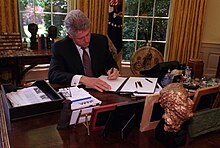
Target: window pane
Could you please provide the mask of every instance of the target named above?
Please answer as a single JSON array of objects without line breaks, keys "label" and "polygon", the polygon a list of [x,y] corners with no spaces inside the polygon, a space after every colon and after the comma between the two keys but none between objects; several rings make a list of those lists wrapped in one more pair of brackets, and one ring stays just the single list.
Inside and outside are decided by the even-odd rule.
[{"label": "window pane", "polygon": [[146,42],[140,41],[138,41],[137,44],[137,49],[136,50],[142,47],[146,46]]},{"label": "window pane", "polygon": [[45,14],[41,13],[42,14],[36,14],[36,23],[38,26],[38,30],[37,34],[41,35],[42,34],[46,35],[47,33],[45,26],[45,23],[44,18]]},{"label": "window pane", "polygon": [[170,0],[156,0],[156,3],[155,16],[166,17],[168,16],[169,10]]},{"label": "window pane", "polygon": [[31,23],[36,23],[38,26],[38,30],[37,34],[42,34],[47,35],[48,30],[49,26],[54,25],[58,28],[58,36],[56,37],[63,37],[67,34],[63,25],[63,21],[68,10],[67,3],[68,0],[21,0],[23,1],[19,1],[20,21],[22,37],[30,37],[31,35],[28,30],[28,25]]},{"label": "window pane", "polygon": [[35,1],[34,5],[35,3],[35,6],[40,6],[44,8],[45,4],[45,2],[50,1],[51,0],[33,0]]},{"label": "window pane", "polygon": [[44,11],[43,7],[39,6],[36,6],[35,9],[35,14],[36,12],[35,19],[35,23],[38,24],[44,24],[44,18],[45,14],[43,13]]},{"label": "window pane", "polygon": [[58,0],[54,0],[53,3],[53,12],[56,12],[67,13],[67,0],[61,0],[63,1]]},{"label": "window pane", "polygon": [[153,16],[153,8],[154,0],[140,0],[140,16]]},{"label": "window pane", "polygon": [[153,47],[159,50],[162,55],[164,55],[165,43],[157,43],[153,42],[152,44],[152,48]]},{"label": "window pane", "polygon": [[153,36],[153,40],[156,41],[164,41],[166,40],[166,36],[167,26],[168,20],[162,19],[155,19],[154,22]]},{"label": "window pane", "polygon": [[63,21],[66,15],[53,15],[53,20],[54,20],[53,24],[57,27],[58,31],[58,37],[64,37],[66,35],[66,31],[64,26]]},{"label": "window pane", "polygon": [[51,18],[52,20],[51,15],[52,14],[46,14],[44,18],[45,23],[44,27],[45,25],[46,32],[46,36],[48,33],[48,29],[49,27],[52,23]]},{"label": "window pane", "polygon": [[151,34],[152,20],[153,19],[145,19],[141,18],[139,21],[138,37],[139,40],[150,40]]},{"label": "window pane", "polygon": [[138,11],[138,0],[125,0],[125,13],[123,14],[127,15],[136,16]]},{"label": "window pane", "polygon": [[130,58],[135,50],[134,51],[135,47],[135,42],[123,42],[123,53],[122,57],[124,61],[130,61]]},{"label": "window pane", "polygon": [[22,22],[20,22],[21,26],[21,34],[22,32],[21,36],[24,37],[31,37],[31,35],[29,31],[28,30],[28,24],[32,22],[33,22],[35,21],[31,18],[25,16],[29,14],[30,13],[20,13],[20,17],[21,17],[20,21]]},{"label": "window pane", "polygon": [[[126,42],[124,43],[123,54],[123,60],[130,60],[130,56],[132,55],[131,51],[136,50],[146,45],[146,40],[152,40],[153,44],[152,46],[154,46],[159,49],[161,53],[164,53],[164,49],[166,40],[166,34],[168,22],[169,18],[168,17],[170,2],[170,0],[125,0],[125,13],[123,35],[123,41],[131,41],[127,39],[132,39],[132,42]],[[136,33],[136,28],[138,28],[138,32]],[[135,7],[139,5],[140,7]],[[136,34],[137,34],[137,38],[136,39]],[[136,9],[140,8],[140,10]],[[138,20],[138,25],[137,23]],[[131,45],[128,44],[133,44]],[[131,48],[130,50],[128,49]]]},{"label": "window pane", "polygon": [[50,14],[51,10],[51,0],[48,0],[44,2],[45,4],[44,8],[44,12],[49,12]]},{"label": "window pane", "polygon": [[124,22],[123,37],[125,39],[135,39],[136,33],[136,23],[137,19],[135,18],[124,18]]},{"label": "window pane", "polygon": [[33,7],[33,0],[21,0],[23,1],[19,1],[19,5],[20,11],[25,11],[26,7],[29,6]]}]

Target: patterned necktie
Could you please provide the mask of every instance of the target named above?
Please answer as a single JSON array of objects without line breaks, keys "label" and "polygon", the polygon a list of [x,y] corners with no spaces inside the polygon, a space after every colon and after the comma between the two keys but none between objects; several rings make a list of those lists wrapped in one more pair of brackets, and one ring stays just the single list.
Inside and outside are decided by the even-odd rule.
[{"label": "patterned necktie", "polygon": [[88,76],[92,77],[93,75],[91,61],[89,56],[85,49],[86,48],[81,47],[81,48],[83,51],[83,57],[82,55],[83,61],[84,71],[86,76]]}]

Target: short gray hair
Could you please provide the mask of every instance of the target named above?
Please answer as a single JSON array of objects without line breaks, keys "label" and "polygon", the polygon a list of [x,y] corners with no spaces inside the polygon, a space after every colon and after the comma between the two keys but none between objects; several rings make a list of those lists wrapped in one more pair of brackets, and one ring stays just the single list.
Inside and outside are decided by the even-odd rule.
[{"label": "short gray hair", "polygon": [[82,11],[78,10],[71,10],[66,16],[64,20],[64,24],[68,33],[73,36],[75,36],[76,31],[81,30],[85,30],[89,28],[90,28],[91,23],[87,16],[85,16],[85,15]]}]

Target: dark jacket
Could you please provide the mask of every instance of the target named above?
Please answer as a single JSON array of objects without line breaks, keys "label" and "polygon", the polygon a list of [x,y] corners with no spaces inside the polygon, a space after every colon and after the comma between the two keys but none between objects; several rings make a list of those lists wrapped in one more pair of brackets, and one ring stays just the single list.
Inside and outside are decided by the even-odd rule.
[{"label": "dark jacket", "polygon": [[[54,83],[69,86],[71,83],[72,77],[77,74],[80,75],[84,75],[83,65],[78,51],[76,46],[72,40],[72,39],[67,36],[67,37],[62,40],[55,42],[53,46],[52,47],[52,56],[50,64],[48,76],[50,83]],[[93,34],[92,32],[89,48],[90,55],[92,64],[92,68],[94,77],[98,77],[102,75],[106,74],[106,70],[109,70],[112,66],[117,67],[117,65],[112,56],[109,50],[108,41],[107,37],[103,35]]]}]

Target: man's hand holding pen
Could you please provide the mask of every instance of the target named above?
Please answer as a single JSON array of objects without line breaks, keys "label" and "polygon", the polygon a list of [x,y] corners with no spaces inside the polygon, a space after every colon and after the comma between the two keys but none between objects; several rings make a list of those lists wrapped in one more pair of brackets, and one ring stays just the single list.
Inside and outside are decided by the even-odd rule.
[{"label": "man's hand holding pen", "polygon": [[118,78],[119,74],[119,72],[117,68],[112,67],[112,68],[107,71],[108,79],[110,80],[114,80]]}]

